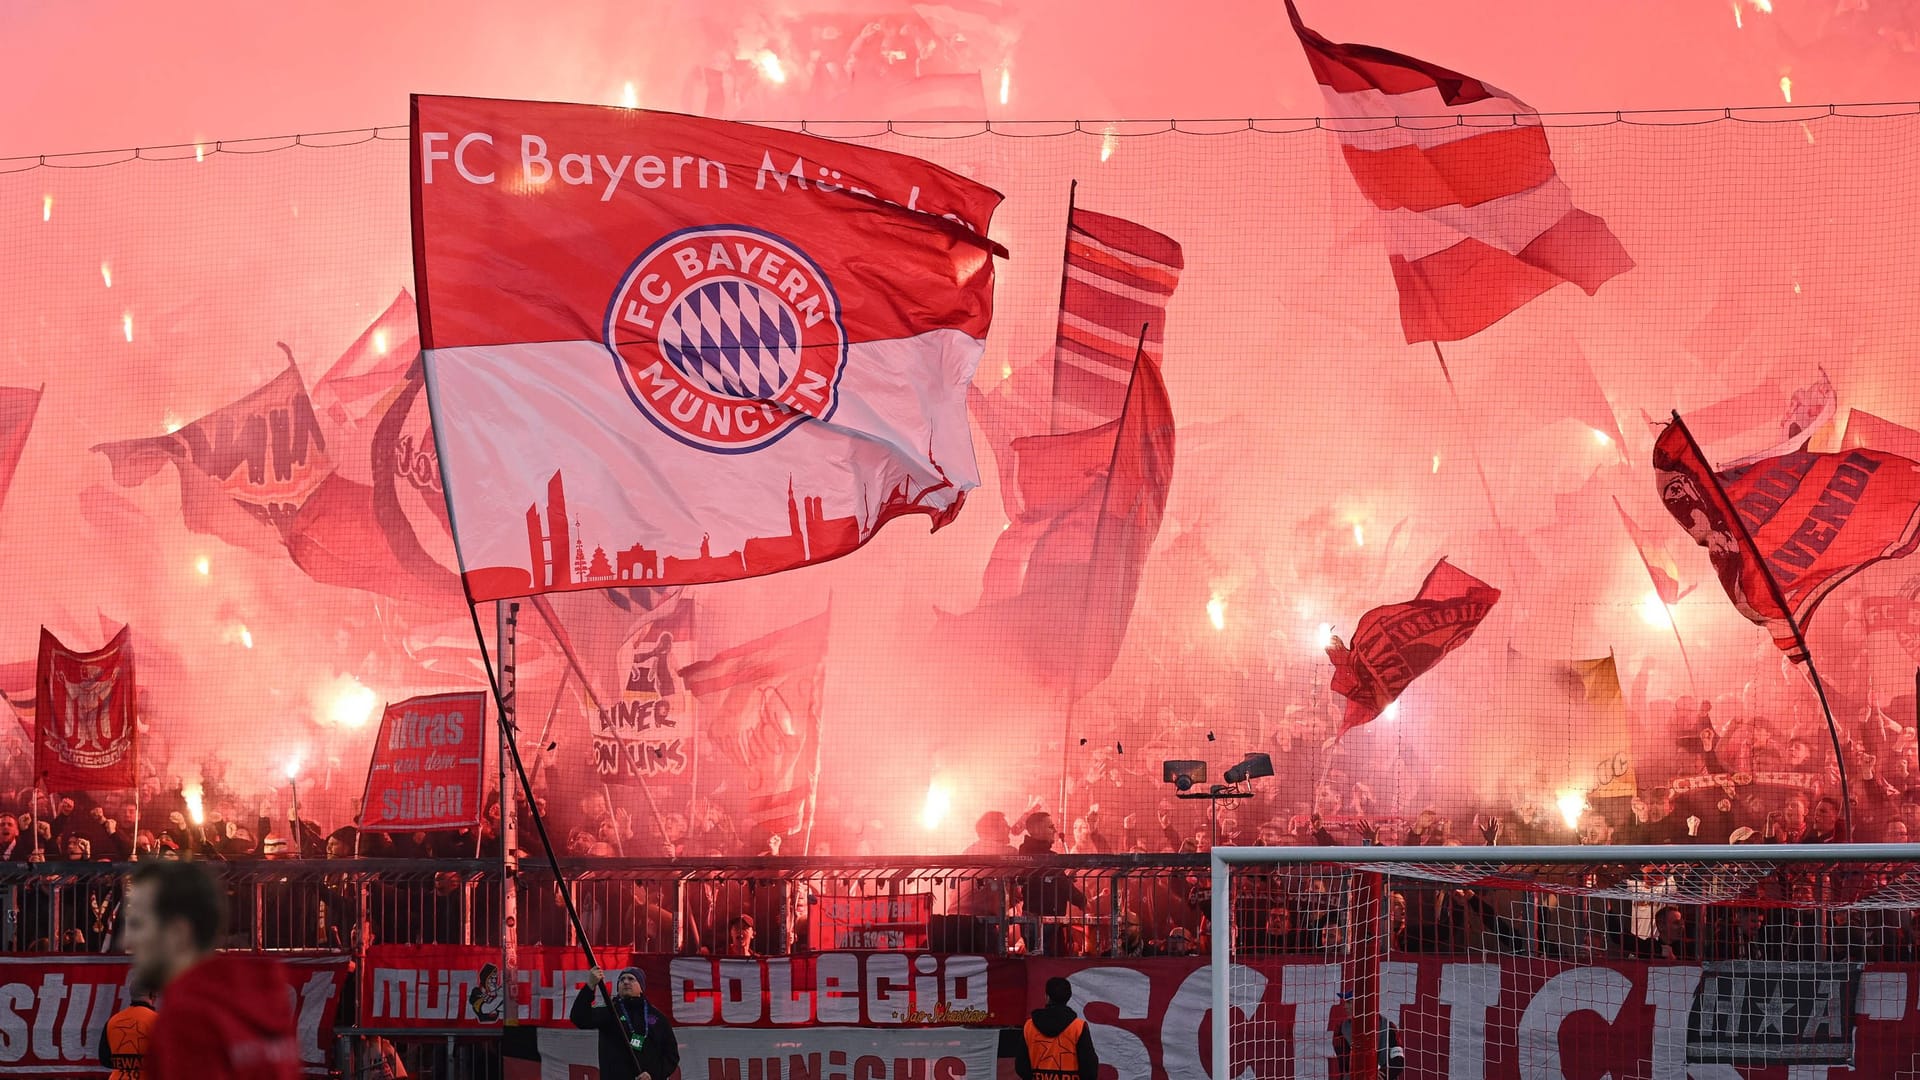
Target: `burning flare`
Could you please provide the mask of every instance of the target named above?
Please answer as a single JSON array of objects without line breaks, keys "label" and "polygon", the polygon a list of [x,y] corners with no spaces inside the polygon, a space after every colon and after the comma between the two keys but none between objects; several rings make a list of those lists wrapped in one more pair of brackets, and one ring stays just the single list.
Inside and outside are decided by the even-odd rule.
[{"label": "burning flare", "polygon": [[342,675],[322,689],[320,696],[324,696],[324,709],[327,721],[336,726],[353,729],[363,728],[372,717],[378,704],[378,697],[373,690],[363,685],[351,675]]},{"label": "burning flare", "polygon": [[623,84],[622,97],[622,107],[633,109],[638,107],[637,88],[633,82],[629,81]]},{"label": "burning flare", "polygon": [[108,263],[103,261],[100,268],[105,287],[112,288],[112,276],[110,267]]},{"label": "burning flare", "polygon": [[1669,628],[1672,624],[1671,612],[1657,590],[1649,590],[1643,597],[1637,606],[1641,618],[1650,626],[1662,629]]},{"label": "burning flare", "polygon": [[757,55],[756,62],[763,77],[776,84],[785,84],[787,77],[783,65],[779,57],[770,50],[763,49]]},{"label": "burning flare", "polygon": [[1226,600],[1220,593],[1213,593],[1206,605],[1206,609],[1209,620],[1216,631],[1223,631],[1225,626]]},{"label": "burning flare", "polygon": [[182,797],[186,804],[188,816],[195,826],[204,825],[203,790],[200,782],[196,781],[185,784],[182,789]]},{"label": "burning flare", "polygon": [[1001,105],[1008,105],[1010,92],[1010,68],[1003,68],[1000,82],[998,98]]},{"label": "burning flare", "polygon": [[924,829],[931,831],[938,829],[952,807],[952,793],[945,783],[936,779],[930,782],[921,814],[921,823]]},{"label": "burning flare", "polygon": [[1583,793],[1575,791],[1566,791],[1559,794],[1556,799],[1556,804],[1568,829],[1577,829],[1581,815],[1586,808],[1586,799]]}]

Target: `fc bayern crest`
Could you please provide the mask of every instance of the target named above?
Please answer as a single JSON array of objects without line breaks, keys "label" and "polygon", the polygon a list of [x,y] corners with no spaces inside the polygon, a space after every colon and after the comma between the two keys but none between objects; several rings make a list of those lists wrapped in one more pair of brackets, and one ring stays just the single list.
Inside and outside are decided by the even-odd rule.
[{"label": "fc bayern crest", "polygon": [[664,433],[687,445],[716,453],[748,453],[772,444],[807,419],[831,418],[847,353],[838,295],[818,265],[797,247],[770,232],[741,225],[715,225],[682,229],[650,245],[623,276],[607,310],[605,339],[631,400]]}]

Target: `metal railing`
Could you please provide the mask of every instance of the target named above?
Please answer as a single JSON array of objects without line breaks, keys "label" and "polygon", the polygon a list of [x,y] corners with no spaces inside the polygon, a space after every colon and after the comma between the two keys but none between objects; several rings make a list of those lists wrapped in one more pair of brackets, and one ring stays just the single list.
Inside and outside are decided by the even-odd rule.
[{"label": "metal railing", "polygon": [[[926,927],[899,938],[900,946],[980,954],[1137,955],[1195,939],[1206,909],[1204,855],[951,858],[797,858],[562,861],[592,945],[651,953],[782,955],[842,947],[873,947],[871,936],[855,946],[827,938],[811,916],[820,905],[837,899],[910,899],[929,915]],[[231,949],[355,951],[374,943],[499,945],[505,874],[497,861],[334,860],[209,862],[227,886]],[[96,863],[45,863],[0,866],[0,952],[115,952],[127,865]],[[523,865],[513,871],[519,945],[579,945],[546,865]]]}]

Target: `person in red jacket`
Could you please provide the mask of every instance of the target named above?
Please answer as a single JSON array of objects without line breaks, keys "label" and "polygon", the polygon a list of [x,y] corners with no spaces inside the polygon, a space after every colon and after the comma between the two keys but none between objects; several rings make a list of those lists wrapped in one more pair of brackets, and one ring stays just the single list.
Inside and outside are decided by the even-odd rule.
[{"label": "person in red jacket", "polygon": [[124,912],[123,942],[130,955],[133,976],[145,985],[161,988],[162,996],[148,1046],[143,1080],[290,1080],[300,1074],[301,1063],[287,979],[276,962],[213,952],[225,928],[224,890],[199,863],[154,862],[141,865],[132,876]]}]

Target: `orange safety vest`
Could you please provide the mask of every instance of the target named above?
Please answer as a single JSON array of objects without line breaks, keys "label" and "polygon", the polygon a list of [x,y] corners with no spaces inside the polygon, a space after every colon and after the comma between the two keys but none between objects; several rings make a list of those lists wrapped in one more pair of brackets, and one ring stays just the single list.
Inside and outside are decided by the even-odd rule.
[{"label": "orange safety vest", "polygon": [[152,1007],[142,1004],[130,1006],[116,1013],[109,1019],[106,1030],[108,1056],[112,1066],[109,1080],[140,1080],[151,1033],[157,1015]]},{"label": "orange safety vest", "polygon": [[1078,1042],[1085,1029],[1085,1020],[1076,1018],[1057,1035],[1049,1037],[1041,1034],[1031,1019],[1025,1025],[1024,1036],[1035,1080],[1079,1080]]}]

